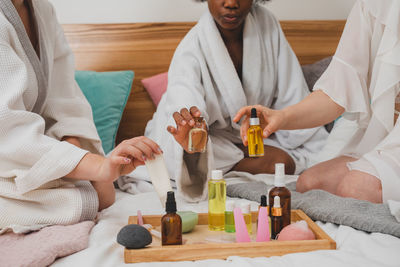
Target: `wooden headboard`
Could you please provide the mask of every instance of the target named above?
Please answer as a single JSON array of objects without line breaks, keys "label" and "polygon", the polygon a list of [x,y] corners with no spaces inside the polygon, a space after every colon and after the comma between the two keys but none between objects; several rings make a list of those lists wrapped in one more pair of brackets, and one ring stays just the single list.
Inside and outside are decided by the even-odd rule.
[{"label": "wooden headboard", "polygon": [[[134,24],[104,24],[82,25],[63,25],[65,33],[76,58],[76,69],[81,70],[107,71],[126,70],[132,70],[136,73],[131,95],[129,99],[122,119],[116,142],[137,136],[143,135],[146,124],[155,111],[155,107],[141,83],[142,79],[167,71],[174,52],[180,41],[195,23],[136,23]],[[344,27],[345,21],[282,21],[281,24],[288,40],[296,54],[301,64],[309,64],[334,54],[339,40]]]}]

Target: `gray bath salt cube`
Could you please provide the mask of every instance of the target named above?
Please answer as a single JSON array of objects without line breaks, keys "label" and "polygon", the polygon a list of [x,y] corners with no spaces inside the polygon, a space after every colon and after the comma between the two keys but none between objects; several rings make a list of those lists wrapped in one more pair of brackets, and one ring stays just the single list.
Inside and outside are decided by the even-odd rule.
[{"label": "gray bath salt cube", "polygon": [[136,224],[132,224],[126,226],[121,229],[117,236],[117,242],[122,245],[128,249],[138,249],[143,248],[152,243],[152,237],[148,230],[142,226]]}]

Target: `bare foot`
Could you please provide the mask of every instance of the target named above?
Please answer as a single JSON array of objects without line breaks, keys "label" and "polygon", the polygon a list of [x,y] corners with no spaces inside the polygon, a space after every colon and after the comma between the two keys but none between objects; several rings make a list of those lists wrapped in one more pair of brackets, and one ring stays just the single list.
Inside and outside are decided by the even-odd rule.
[{"label": "bare foot", "polygon": [[302,173],[299,178],[296,185],[296,190],[302,193],[314,189],[319,189],[327,191],[335,195],[337,187],[343,178],[349,171],[346,164],[349,162],[357,160],[355,158],[344,156],[342,156],[337,158],[317,164]]}]

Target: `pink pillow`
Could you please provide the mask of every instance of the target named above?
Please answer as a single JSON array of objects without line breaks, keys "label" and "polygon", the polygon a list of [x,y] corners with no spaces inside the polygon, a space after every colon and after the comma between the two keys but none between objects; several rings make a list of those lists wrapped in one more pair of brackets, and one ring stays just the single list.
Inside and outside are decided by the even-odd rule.
[{"label": "pink pillow", "polygon": [[166,72],[148,78],[142,79],[142,83],[149,94],[152,100],[157,107],[159,103],[163,94],[165,93],[167,89],[168,79],[168,72]]}]

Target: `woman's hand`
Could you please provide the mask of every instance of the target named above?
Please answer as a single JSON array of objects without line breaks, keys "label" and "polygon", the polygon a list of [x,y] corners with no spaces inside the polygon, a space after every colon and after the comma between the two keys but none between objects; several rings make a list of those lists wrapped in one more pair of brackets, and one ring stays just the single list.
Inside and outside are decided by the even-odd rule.
[{"label": "woman's hand", "polygon": [[241,108],[236,115],[233,120],[236,123],[240,121],[243,116],[246,116],[242,123],[240,132],[243,143],[246,147],[248,145],[247,134],[251,113],[251,108],[256,108],[257,112],[257,116],[259,117],[260,121],[260,125],[263,130],[263,137],[267,138],[273,133],[283,128],[284,124],[286,120],[285,118],[285,114],[283,110],[273,110],[266,107],[259,105],[254,106],[249,106]]},{"label": "woman's hand", "polygon": [[173,115],[176,124],[176,128],[172,126],[168,126],[167,129],[174,137],[176,141],[180,144],[187,153],[193,153],[188,151],[189,131],[194,127],[195,123],[193,118],[200,117],[201,113],[198,108],[194,106],[190,108],[190,111],[184,108],[179,112],[175,112]]},{"label": "woman's hand", "polygon": [[143,165],[147,159],[154,159],[154,154],[162,154],[162,151],[158,145],[153,141],[146,137],[138,137],[124,141],[120,144],[111,152],[110,156],[104,159],[100,165],[98,172],[98,177],[97,181],[102,182],[112,182],[122,175],[127,174],[135,170],[137,166]]}]

